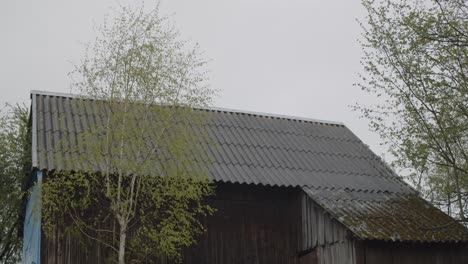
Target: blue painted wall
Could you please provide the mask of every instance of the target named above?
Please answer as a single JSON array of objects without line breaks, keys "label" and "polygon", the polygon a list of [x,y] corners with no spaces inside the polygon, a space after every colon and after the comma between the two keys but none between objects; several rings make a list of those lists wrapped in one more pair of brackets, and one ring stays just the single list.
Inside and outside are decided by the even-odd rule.
[{"label": "blue painted wall", "polygon": [[34,185],[31,190],[30,196],[27,202],[25,219],[24,224],[23,249],[23,264],[40,264],[40,254],[41,232],[41,210],[42,192],[41,188],[42,184],[42,171],[37,171],[35,176],[36,180]]}]

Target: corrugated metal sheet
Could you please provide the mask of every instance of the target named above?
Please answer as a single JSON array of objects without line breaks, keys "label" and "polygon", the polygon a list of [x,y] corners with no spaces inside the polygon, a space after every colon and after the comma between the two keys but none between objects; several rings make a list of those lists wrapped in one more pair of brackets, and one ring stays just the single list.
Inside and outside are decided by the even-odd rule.
[{"label": "corrugated metal sheet", "polygon": [[[457,224],[431,231],[422,231],[418,229],[439,226],[453,220],[425,202],[398,177],[347,128],[341,124],[222,110],[207,110],[212,117],[206,128],[207,135],[216,145],[203,160],[212,162],[210,177],[216,181],[276,186],[304,187],[308,194],[358,236],[364,239],[437,241],[442,240],[468,240],[467,231]],[[95,101],[39,92],[32,92],[33,108],[33,142],[38,142],[33,147],[33,165],[42,170],[94,170],[98,168],[87,168],[85,164],[77,164],[77,157],[86,155],[86,151],[78,138],[79,133],[96,123],[101,123],[107,113]],[[402,198],[391,203],[381,202],[389,197]],[[419,216],[414,209],[423,210],[424,214]],[[388,212],[396,212],[397,218]],[[386,218],[378,213],[386,213]]]}]

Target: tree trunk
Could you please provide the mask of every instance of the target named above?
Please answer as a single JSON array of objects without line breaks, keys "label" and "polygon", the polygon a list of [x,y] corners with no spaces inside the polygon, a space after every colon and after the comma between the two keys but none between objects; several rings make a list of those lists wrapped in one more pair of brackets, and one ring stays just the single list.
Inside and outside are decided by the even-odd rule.
[{"label": "tree trunk", "polygon": [[118,262],[120,264],[125,264],[125,249],[127,232],[125,223],[124,225],[122,222],[120,225],[119,243]]},{"label": "tree trunk", "polygon": [[459,181],[459,174],[457,170],[455,169],[454,169],[456,188],[456,190],[457,200],[459,208],[459,212],[461,221],[466,222],[466,219],[463,207],[462,196]]}]

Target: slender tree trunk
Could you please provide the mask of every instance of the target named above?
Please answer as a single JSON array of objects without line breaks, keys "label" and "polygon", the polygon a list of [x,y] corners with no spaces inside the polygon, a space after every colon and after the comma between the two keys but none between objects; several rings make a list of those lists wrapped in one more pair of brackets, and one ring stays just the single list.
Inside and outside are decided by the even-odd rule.
[{"label": "slender tree trunk", "polygon": [[454,172],[456,187],[457,202],[459,207],[460,218],[464,223],[466,220],[465,214],[464,212],[462,199],[460,186],[459,181],[459,173],[455,168]]},{"label": "slender tree trunk", "polygon": [[452,206],[451,199],[451,194],[449,191],[447,195],[448,197],[447,212],[448,215],[451,215],[452,212],[451,207]]},{"label": "slender tree trunk", "polygon": [[122,223],[120,223],[119,245],[118,262],[120,264],[125,264],[125,255],[126,237],[127,235],[126,224]]}]

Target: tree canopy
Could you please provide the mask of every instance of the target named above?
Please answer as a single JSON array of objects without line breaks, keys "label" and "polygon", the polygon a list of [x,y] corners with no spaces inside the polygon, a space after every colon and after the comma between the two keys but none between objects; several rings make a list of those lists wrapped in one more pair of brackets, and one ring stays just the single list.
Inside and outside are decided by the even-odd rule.
[{"label": "tree canopy", "polygon": [[19,234],[22,229],[21,223],[19,215],[21,211],[22,201],[23,196],[22,187],[31,168],[30,153],[30,138],[28,128],[29,111],[27,107],[21,105],[11,106],[7,105],[0,113],[0,203],[3,207],[0,211],[0,263],[16,263],[20,260],[22,243]]},{"label": "tree canopy", "polygon": [[433,0],[429,1],[415,0],[382,1],[364,0],[363,5],[368,13],[367,20],[361,23],[363,30],[362,46],[364,51],[362,78],[358,85],[364,90],[379,97],[379,103],[372,105],[361,105],[357,107],[370,122],[371,129],[379,133],[395,158],[394,166],[404,170],[408,180],[431,201],[462,221],[466,221],[468,205],[468,100],[467,74],[468,64],[468,8],[465,1],[460,0],[448,1]]}]

